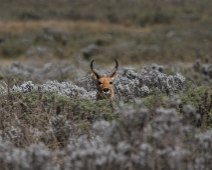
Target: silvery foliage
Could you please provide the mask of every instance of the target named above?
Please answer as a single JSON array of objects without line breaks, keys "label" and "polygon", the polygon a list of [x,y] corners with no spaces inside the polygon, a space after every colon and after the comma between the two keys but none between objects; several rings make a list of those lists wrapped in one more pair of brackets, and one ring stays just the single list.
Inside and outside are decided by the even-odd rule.
[{"label": "silvery foliage", "polygon": [[[122,77],[121,75],[117,82],[120,82],[125,81],[124,82],[120,84],[124,84],[127,85],[126,77],[128,80],[128,82],[134,82],[129,84],[129,89],[133,90],[134,94],[138,96],[142,96],[142,93],[148,93],[147,86],[150,90],[150,88],[154,87],[158,90],[164,93],[171,94],[176,92],[182,89],[185,82],[185,77],[177,73],[174,75],[167,75],[161,72],[162,70],[161,66],[156,66],[158,65],[154,64],[150,67],[144,67],[137,73],[132,69],[125,69]],[[124,81],[123,78],[123,77],[125,77]],[[133,84],[134,86],[130,85]]]},{"label": "silvery foliage", "polygon": [[47,47],[39,46],[32,46],[26,51],[26,55],[29,59],[30,57],[39,56],[40,58],[44,57],[47,57],[50,52],[51,52],[51,49]]},{"label": "silvery foliage", "polygon": [[95,92],[92,91],[90,92],[86,90],[82,87],[75,85],[71,82],[64,82],[60,83],[57,81],[48,81],[45,83],[41,85],[34,85],[31,80],[27,82],[24,82],[19,86],[14,85],[12,89],[12,91],[18,91],[23,92],[23,93],[32,91],[33,89],[36,90],[40,90],[44,92],[57,92],[58,95],[63,96],[74,98],[82,98],[95,99]]},{"label": "silvery foliage", "polygon": [[35,144],[30,146],[25,149],[18,148],[14,147],[11,143],[5,142],[7,143],[0,143],[0,166],[2,170],[12,169],[15,170],[59,170],[59,169],[56,165],[55,167],[55,163],[54,156],[55,158],[55,153],[49,150],[42,144]]},{"label": "silvery foliage", "polygon": [[73,84],[70,82],[64,82],[60,83],[56,81],[47,81],[46,83],[39,86],[41,89],[42,90],[46,92],[52,92],[54,91],[58,93],[59,95],[68,96],[72,98],[85,98],[94,99],[95,97],[95,92],[91,91],[88,91],[83,88]]},{"label": "silvery foliage", "polygon": [[204,65],[202,69],[202,71],[207,77],[212,78],[212,63],[209,64],[205,65]]},{"label": "silvery foliage", "polygon": [[[0,165],[3,169],[13,169],[17,170],[21,169],[25,170],[30,169],[59,169],[59,165],[61,165],[60,169],[68,170],[71,169],[81,170],[118,169],[122,170],[133,169],[158,169],[185,170],[189,169],[193,170],[202,169],[210,170],[212,167],[211,159],[212,151],[212,131],[207,131],[201,134],[195,127],[195,123],[199,119],[199,115],[194,108],[188,105],[183,106],[183,114],[180,116],[174,108],[165,109],[159,108],[151,112],[146,108],[144,108],[141,101],[137,100],[136,107],[128,106],[121,102],[115,110],[115,114],[119,114],[119,120],[109,122],[104,120],[100,120],[92,124],[93,131],[87,135],[70,135],[71,132],[68,126],[67,118],[61,115],[53,116],[49,121],[51,125],[52,129],[49,128],[45,134],[50,134],[52,130],[57,135],[64,135],[69,133],[69,144],[56,153],[47,149],[44,145],[40,144],[32,145],[23,149],[19,149],[8,143],[1,142],[0,147]],[[40,132],[35,129],[31,129],[34,135],[41,136]],[[185,121],[190,119],[194,121]],[[60,132],[56,130],[65,130]]]},{"label": "silvery foliage", "polygon": [[6,128],[4,131],[0,131],[1,139],[0,137],[0,142],[7,141],[12,141],[16,146],[20,146],[21,143],[24,136],[24,134],[20,127],[16,127],[12,126],[10,128]]},{"label": "silvery foliage", "polygon": [[[105,144],[100,138],[96,137],[89,141],[85,136],[81,136],[83,137],[78,138],[75,142],[68,145],[64,151],[63,154],[68,156],[65,159],[64,166],[64,170],[69,170],[71,169],[80,170],[88,168],[89,169],[95,170],[106,165],[108,158],[111,159],[115,158],[116,154],[112,147],[112,146]],[[107,169],[111,169],[110,164]]]},{"label": "silvery foliage", "polygon": [[34,82],[39,83],[43,83],[47,81],[48,80],[53,80],[62,79],[67,75],[73,75],[77,77],[83,76],[82,75],[83,71],[76,68],[75,65],[70,65],[66,63],[57,63],[59,64],[50,63],[50,62],[38,67],[38,66],[31,64],[22,64],[18,62],[15,62],[9,66],[2,68],[4,67],[0,67],[0,74],[5,75],[23,76],[24,77]]},{"label": "silvery foliage", "polygon": [[67,116],[59,115],[55,115],[57,116],[52,116],[49,121],[50,126],[48,126],[46,132],[37,137],[41,137],[46,143],[48,140],[48,144],[54,146],[55,142],[56,139],[61,147],[67,144],[69,140],[68,140],[70,136],[74,134],[76,130],[76,125],[71,121],[67,119]]},{"label": "silvery foliage", "polygon": [[[42,82],[46,80],[52,80],[45,83],[41,85],[34,85],[31,81],[25,82],[20,86],[15,86],[14,84],[13,90],[16,91],[28,92],[34,89],[40,88],[44,91],[49,92],[56,91],[60,95],[65,95],[63,96],[86,98],[94,99],[96,95],[96,83],[93,79],[91,75],[81,78],[75,81],[76,86],[70,82],[64,82],[60,83],[52,79],[56,79],[64,74],[74,75],[77,77],[82,77],[77,75],[82,73],[76,69],[64,64],[60,66],[50,63],[45,64],[42,68],[35,68],[35,66],[23,65],[19,63],[14,63],[9,67],[1,70],[4,74],[23,75],[27,77],[36,82]],[[185,77],[177,73],[174,75],[167,75],[161,72],[164,67],[154,64],[148,67],[143,67],[140,71],[136,72],[133,68],[127,68],[118,71],[118,75],[113,84],[115,89],[116,97],[120,100],[128,100],[146,96],[152,93],[155,89],[161,92],[169,95],[177,92],[183,89],[185,81]],[[2,88],[3,89],[6,91],[6,89]]]},{"label": "silvery foliage", "polygon": [[206,77],[211,79],[212,77],[212,63],[202,64],[200,60],[198,58],[198,61],[197,59],[193,65],[194,70],[200,72]]},{"label": "silvery foliage", "polygon": [[195,137],[195,141],[198,145],[198,147],[193,146],[193,151],[197,152],[199,155],[200,156],[196,158],[195,163],[196,163],[194,167],[196,168],[194,169],[206,169],[208,170],[212,168],[212,161],[211,163],[212,155],[212,132],[211,130],[209,131],[204,132],[206,133],[196,134]]},{"label": "silvery foliage", "polygon": [[34,88],[35,90],[35,85],[31,82],[33,81],[27,81],[29,82],[24,82],[19,86],[14,85],[12,89],[12,91],[20,91],[24,93],[32,91]]},{"label": "silvery foliage", "polygon": [[[151,65],[153,66],[147,67],[147,66],[142,68],[139,72],[137,72],[132,68],[126,68],[122,70],[118,71],[118,75],[113,84],[115,89],[116,97],[117,98],[121,100],[132,99],[146,96],[152,93],[153,90],[155,89],[160,92],[165,93],[169,95],[173,94],[181,90],[183,90],[186,78],[178,73],[174,75],[167,75],[161,72],[164,68],[155,64]],[[77,81],[77,85],[80,86],[84,87],[85,89],[89,91],[94,90],[96,89],[96,85],[94,80],[93,80],[91,76],[87,76]]]},{"label": "silvery foliage", "polygon": [[[151,119],[150,116],[149,110],[142,107],[142,103],[137,103],[141,106],[136,109],[130,106],[122,105],[117,110],[120,114],[120,118],[119,122],[115,121],[109,122],[102,120],[93,124],[94,136],[91,138],[87,136],[82,136],[69,144],[63,151],[62,154],[66,156],[64,163],[64,170],[73,169],[79,170],[116,169],[126,170],[129,169],[160,169],[181,170],[185,170],[189,169],[193,170],[202,169],[211,169],[212,167],[211,159],[212,151],[212,132],[208,131],[204,133],[199,133],[190,122],[184,122],[184,115],[180,116],[175,109],[166,109],[160,108],[155,110],[155,117]],[[188,113],[188,115],[192,112],[197,117],[199,116],[191,106],[185,106],[184,111]],[[151,126],[149,123],[151,120]]]}]

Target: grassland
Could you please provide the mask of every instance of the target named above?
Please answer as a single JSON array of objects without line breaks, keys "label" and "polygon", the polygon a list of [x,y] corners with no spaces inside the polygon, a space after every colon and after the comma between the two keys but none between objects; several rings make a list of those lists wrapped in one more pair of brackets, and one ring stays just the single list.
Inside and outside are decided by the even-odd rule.
[{"label": "grassland", "polygon": [[[12,169],[17,170],[67,170],[71,169],[88,170],[135,170],[139,169],[154,170],[181,170],[212,169],[211,157],[212,153],[212,63],[211,4],[210,0],[195,1],[191,0],[152,1],[146,0],[110,0],[106,1],[96,0],[78,0],[64,1],[54,0],[50,2],[41,0],[28,0],[8,1],[2,0],[0,7],[0,165],[2,170]],[[115,91],[115,100],[104,100],[96,101],[96,83],[91,79],[89,65],[91,60],[95,58],[95,68],[101,72],[108,73],[114,66],[114,58],[119,61],[118,76],[113,84]]]},{"label": "grassland", "polygon": [[[158,62],[162,63],[171,61],[191,63],[195,60],[200,58],[203,61],[211,59],[211,18],[210,1],[206,0],[199,2],[187,0],[185,2],[177,1],[161,2],[139,1],[131,1],[123,0],[120,4],[115,1],[99,2],[87,1],[68,1],[60,2],[56,0],[50,3],[46,1],[27,2],[19,0],[15,2],[5,1],[1,7],[1,20],[0,37],[1,43],[0,58],[19,58],[25,56],[30,47],[39,46],[50,48],[51,55],[52,59],[56,58],[69,59],[75,56],[82,56],[86,59],[95,58],[99,58],[102,60],[107,57],[109,59],[117,58],[125,64],[132,64],[146,62]],[[95,45],[90,50],[91,45]]]}]

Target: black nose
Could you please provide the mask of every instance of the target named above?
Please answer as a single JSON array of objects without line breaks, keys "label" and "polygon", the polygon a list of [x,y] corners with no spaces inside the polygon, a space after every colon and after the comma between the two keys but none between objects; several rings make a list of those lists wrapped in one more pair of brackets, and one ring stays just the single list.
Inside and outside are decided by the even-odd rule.
[{"label": "black nose", "polygon": [[103,90],[104,92],[108,92],[110,90],[108,88],[104,88]]}]

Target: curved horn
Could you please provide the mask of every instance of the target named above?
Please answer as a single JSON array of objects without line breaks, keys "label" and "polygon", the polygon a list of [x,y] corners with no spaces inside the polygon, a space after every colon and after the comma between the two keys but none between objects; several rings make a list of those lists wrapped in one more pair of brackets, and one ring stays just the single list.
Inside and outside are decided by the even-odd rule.
[{"label": "curved horn", "polygon": [[97,79],[101,78],[100,77],[98,74],[98,73],[93,70],[93,64],[94,60],[92,60],[90,64],[90,67],[93,73],[96,75]]},{"label": "curved horn", "polygon": [[114,59],[116,63],[115,67],[115,71],[113,72],[116,72],[118,68],[118,61],[115,59]]},{"label": "curved horn", "polygon": [[114,59],[116,63],[113,73],[112,72],[111,77],[115,74],[118,68],[118,61],[115,59]]}]

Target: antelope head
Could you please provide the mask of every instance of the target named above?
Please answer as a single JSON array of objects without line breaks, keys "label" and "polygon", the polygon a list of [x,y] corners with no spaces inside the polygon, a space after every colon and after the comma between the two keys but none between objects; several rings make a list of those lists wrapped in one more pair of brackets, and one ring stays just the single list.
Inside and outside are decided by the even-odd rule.
[{"label": "antelope head", "polygon": [[96,80],[97,84],[97,100],[105,99],[109,98],[113,99],[114,97],[114,89],[112,85],[114,79],[116,78],[117,74],[116,72],[118,68],[118,62],[115,58],[115,63],[116,63],[115,67],[112,73],[109,77],[103,76],[103,77],[99,75],[96,71],[93,70],[93,64],[94,60],[91,61],[90,66],[91,69],[93,74],[92,75],[95,80]]}]

